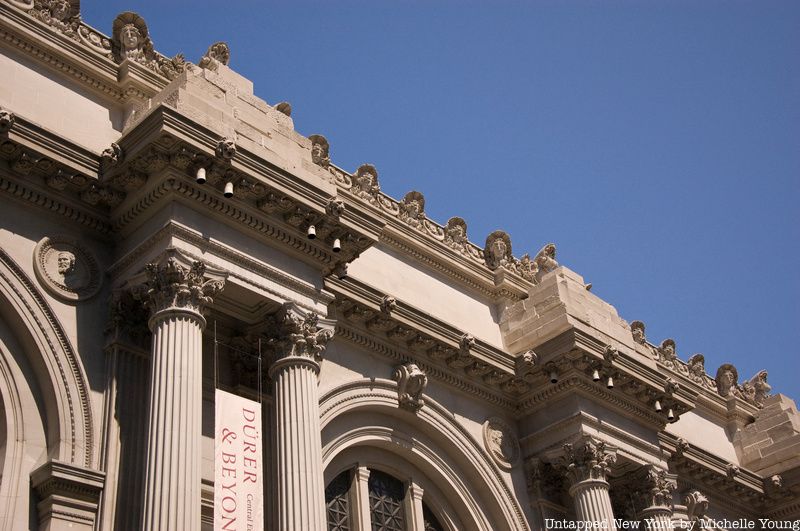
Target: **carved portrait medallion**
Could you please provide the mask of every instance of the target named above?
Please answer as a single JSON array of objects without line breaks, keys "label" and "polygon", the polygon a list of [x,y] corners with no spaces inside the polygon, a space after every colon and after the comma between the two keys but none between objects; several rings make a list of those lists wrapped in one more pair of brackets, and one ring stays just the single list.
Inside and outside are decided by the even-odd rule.
[{"label": "carved portrait medallion", "polygon": [[483,436],[486,449],[498,465],[505,470],[509,470],[517,460],[520,452],[518,442],[511,427],[506,422],[497,417],[493,417],[486,420],[483,426]]},{"label": "carved portrait medallion", "polygon": [[84,246],[73,239],[64,236],[44,237],[36,246],[34,252],[34,266],[37,277],[44,288],[59,299],[69,302],[75,302],[87,299],[95,295],[101,286],[102,278],[97,262],[93,254]]}]

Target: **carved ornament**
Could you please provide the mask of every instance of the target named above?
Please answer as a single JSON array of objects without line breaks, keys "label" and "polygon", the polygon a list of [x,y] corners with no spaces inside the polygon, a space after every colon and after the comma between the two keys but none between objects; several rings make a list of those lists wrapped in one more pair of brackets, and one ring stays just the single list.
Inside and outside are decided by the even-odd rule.
[{"label": "carved ornament", "polygon": [[400,407],[416,413],[425,404],[422,395],[428,383],[428,379],[425,373],[415,364],[409,363],[396,367],[393,373],[393,379],[397,382],[398,388],[398,399]]},{"label": "carved ornament", "polygon": [[513,430],[510,425],[500,418],[493,417],[486,420],[483,425],[483,438],[486,449],[496,463],[504,470],[509,470],[518,459],[520,452],[519,444]]},{"label": "carved ornament", "polygon": [[10,130],[13,125],[15,121],[15,115],[11,112],[5,109],[0,108],[0,134],[6,133]]},{"label": "carved ornament", "polygon": [[707,497],[697,489],[691,490],[684,495],[684,504],[686,505],[688,518],[692,522],[703,519],[709,506],[709,501]]},{"label": "carved ornament", "polygon": [[612,466],[616,461],[616,449],[608,446],[605,442],[587,438],[574,444],[568,443],[563,446],[563,454],[558,464],[573,487],[579,483],[587,480],[606,481]]},{"label": "carved ornament", "polygon": [[351,192],[358,197],[366,200],[372,204],[377,204],[380,191],[380,187],[378,181],[378,173],[375,167],[370,164],[362,164],[356,171],[353,180]]},{"label": "carved ornament", "polygon": [[334,334],[333,323],[327,320],[322,320],[315,312],[306,312],[293,303],[285,303],[267,322],[268,345],[274,352],[276,359],[301,358],[317,363],[322,360],[322,355],[328,343]]},{"label": "carved ornament", "polygon": [[171,80],[186,69],[187,63],[183,55],[179,54],[172,58],[165,57],[155,51],[148,30],[147,25],[143,18],[134,12],[123,12],[115,18],[112,28],[112,37],[111,41],[114,59],[119,63],[128,60],[139,64]]},{"label": "carved ornament", "polygon": [[311,152],[312,162],[324,168],[328,168],[330,164],[329,145],[328,141],[324,136],[316,134],[315,135],[308,136],[312,143]]},{"label": "carved ornament", "polygon": [[221,41],[213,44],[209,47],[205,54],[198,63],[199,68],[207,69],[213,71],[217,71],[220,64],[227,66],[230,60],[230,50],[228,44]]},{"label": "carved ornament", "polygon": [[151,313],[150,328],[155,324],[154,318],[163,312],[178,311],[194,313],[199,317],[213,301],[213,297],[223,289],[227,275],[220,270],[212,270],[200,261],[190,261],[173,248],[170,248],[161,259],[145,266],[144,273],[144,280],[141,284],[134,286],[132,292],[135,298],[142,300]]},{"label": "carved ornament", "polygon": [[409,225],[415,228],[422,228],[425,218],[424,210],[425,202],[423,195],[419,192],[415,191],[411,191],[406,194],[399,204],[399,218],[404,221]]},{"label": "carved ornament", "polygon": [[216,156],[226,161],[231,161],[234,157],[237,151],[236,143],[233,140],[226,137],[227,138],[223,138],[219,141],[215,150]]},{"label": "carved ornament", "polygon": [[509,264],[513,262],[511,242],[509,235],[505,231],[498,230],[491,233],[487,238],[485,243],[484,252],[485,262],[488,267],[493,270]]},{"label": "carved ornament", "polygon": [[38,280],[47,291],[61,300],[68,302],[75,302],[87,299],[95,295],[101,287],[102,277],[96,258],[90,250],[76,240],[66,236],[43,237],[34,248],[34,267]]},{"label": "carved ornament", "polygon": [[645,325],[642,321],[634,320],[630,325],[632,335],[635,342],[642,345],[646,345],[647,342],[645,332]]}]

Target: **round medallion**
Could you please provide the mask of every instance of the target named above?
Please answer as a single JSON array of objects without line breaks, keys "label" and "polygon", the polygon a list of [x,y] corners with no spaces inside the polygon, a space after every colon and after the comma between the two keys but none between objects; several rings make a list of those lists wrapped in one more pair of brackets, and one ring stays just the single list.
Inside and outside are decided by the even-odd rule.
[{"label": "round medallion", "polygon": [[511,426],[501,419],[496,417],[493,417],[486,420],[483,426],[483,436],[486,449],[498,465],[505,470],[509,470],[518,458],[520,451],[518,442]]},{"label": "round medallion", "polygon": [[44,237],[37,245],[34,251],[34,266],[36,274],[41,284],[52,294],[58,298],[67,302],[75,302],[87,299],[96,294],[101,285],[102,277],[95,257],[88,249],[73,239],[62,236]]}]

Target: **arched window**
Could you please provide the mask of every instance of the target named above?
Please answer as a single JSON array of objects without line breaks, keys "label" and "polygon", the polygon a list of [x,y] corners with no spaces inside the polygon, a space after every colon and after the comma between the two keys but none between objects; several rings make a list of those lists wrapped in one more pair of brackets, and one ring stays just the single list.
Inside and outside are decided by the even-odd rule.
[{"label": "arched window", "polygon": [[325,489],[325,496],[327,511],[328,531],[348,531],[351,529],[350,524],[350,501],[349,494],[351,479],[351,471],[347,470],[335,477]]},{"label": "arched window", "polygon": [[375,470],[370,470],[368,482],[370,511],[371,522],[373,531],[405,531],[405,518],[403,502],[405,495],[405,489],[402,482],[383,472]]},{"label": "arched window", "polygon": [[[412,522],[417,519],[418,523],[414,528],[429,531],[445,531],[434,513],[418,494],[421,490],[410,481],[404,482],[381,470],[361,467],[342,471],[328,484],[325,491],[328,526],[328,531],[348,531],[356,528],[377,531],[406,531],[412,528]],[[361,525],[356,525],[357,520]]]}]

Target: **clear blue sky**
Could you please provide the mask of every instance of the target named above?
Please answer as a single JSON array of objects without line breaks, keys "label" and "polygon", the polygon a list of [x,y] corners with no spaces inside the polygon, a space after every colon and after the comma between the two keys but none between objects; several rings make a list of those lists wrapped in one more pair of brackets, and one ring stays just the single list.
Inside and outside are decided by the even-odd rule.
[{"label": "clear blue sky", "polygon": [[413,188],[425,194],[427,214],[442,223],[455,214],[466,218],[471,239],[481,244],[490,231],[500,228],[510,233],[516,256],[555,241],[560,262],[583,275],[598,295],[615,305],[623,319],[645,321],[651,342],[674,337],[681,359],[701,351],[712,376],[724,361],[737,365],[741,381],[766,367],[773,390],[800,400],[800,27],[800,1],[604,2],[462,2],[410,1],[384,2],[164,2],[83,0],[83,19],[109,34],[116,13],[132,9],[146,18],[157,50],[169,55],[181,52],[196,63],[210,43],[225,39],[232,49],[231,66],[254,81],[257,95],[271,103],[290,100],[297,130],[304,134],[322,133],[330,140],[332,161],[351,171],[365,161],[377,165],[383,190],[397,198]]}]

